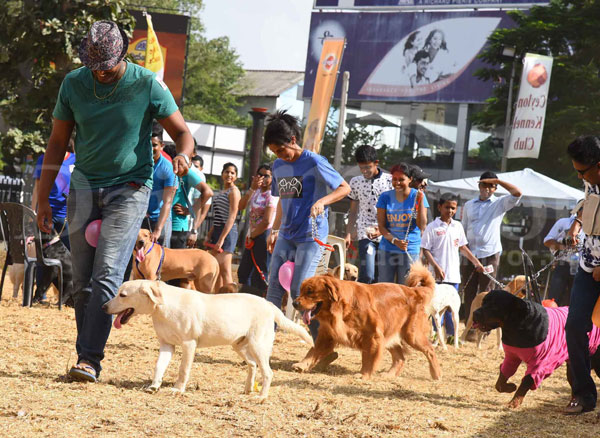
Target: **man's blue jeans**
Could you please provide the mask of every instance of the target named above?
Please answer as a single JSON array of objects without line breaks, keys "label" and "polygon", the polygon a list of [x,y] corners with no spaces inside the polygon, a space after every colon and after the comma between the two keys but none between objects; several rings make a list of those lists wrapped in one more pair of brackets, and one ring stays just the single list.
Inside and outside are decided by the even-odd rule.
[{"label": "man's blue jeans", "polygon": [[[287,240],[280,236],[276,242],[271,259],[271,264],[269,270],[269,281],[266,299],[277,307],[281,308],[283,296],[286,292],[279,282],[279,268],[287,261],[294,261],[294,272],[291,284],[291,294],[292,300],[296,299],[300,293],[300,286],[305,279],[314,276],[317,267],[322,256],[322,249],[320,245],[314,241],[298,243],[290,240]],[[316,339],[318,331],[318,321],[312,320],[309,326],[312,337]]]},{"label": "man's blue jeans", "polygon": [[378,282],[385,282],[402,284],[410,269],[412,263],[418,261],[419,257],[419,253],[410,254],[412,261],[411,260],[406,252],[390,252],[381,250],[379,251],[378,274]]},{"label": "man's blue jeans", "polygon": [[[100,363],[104,356],[104,349],[112,326],[112,316],[107,314],[102,310],[102,306],[115,296],[123,280],[123,275],[132,253],[142,220],[146,214],[150,193],[149,187],[124,184],[105,188],[93,189],[71,189],[68,200],[69,235],[72,251],[74,299],[77,334],[76,346],[78,357],[78,362],[83,361],[92,364],[99,376],[101,368]],[[98,219],[102,220],[101,232],[96,249],[86,242],[85,233],[88,223]]]},{"label": "man's blue jeans", "polygon": [[585,271],[580,267],[576,273],[572,289],[569,310],[566,325],[566,338],[572,375],[572,392],[574,396],[578,396],[586,407],[592,408],[596,406],[597,396],[596,386],[591,374],[588,333],[592,330],[591,316],[596,302],[600,294],[600,283],[594,280],[592,274]]},{"label": "man's blue jeans", "polygon": [[377,254],[379,245],[379,242],[368,239],[361,239],[358,243],[360,265],[359,270],[358,282],[369,284],[376,283],[377,281],[375,269],[376,269]]}]

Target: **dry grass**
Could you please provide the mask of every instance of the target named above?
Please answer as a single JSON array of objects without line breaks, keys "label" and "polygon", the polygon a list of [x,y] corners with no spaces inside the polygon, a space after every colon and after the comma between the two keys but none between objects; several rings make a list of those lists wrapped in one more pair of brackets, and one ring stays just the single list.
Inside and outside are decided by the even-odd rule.
[{"label": "dry grass", "polygon": [[[50,436],[55,437],[87,435],[101,437],[174,436],[230,437],[383,437],[529,437],[598,436],[598,422],[595,412],[576,417],[565,417],[560,412],[570,396],[563,367],[543,383],[542,388],[528,395],[522,408],[514,412],[504,407],[511,396],[497,393],[493,388],[502,354],[495,350],[491,336],[479,353],[471,342],[456,352],[451,346],[448,352],[437,350],[443,371],[442,382],[430,380],[426,359],[420,353],[411,353],[401,377],[393,379],[378,375],[369,382],[354,377],[360,366],[359,352],[339,348],[340,358],[324,373],[299,374],[291,371],[291,365],[305,354],[307,348],[291,335],[278,333],[271,362],[275,374],[269,399],[262,405],[242,393],[246,370],[230,347],[198,350],[187,394],[173,397],[167,389],[175,382],[180,356],[176,355],[167,372],[163,389],[153,396],[140,390],[150,382],[158,347],[150,319],[144,316],[135,318],[121,330],[113,330],[108,343],[101,381],[96,384],[68,383],[64,378],[67,368],[74,363],[75,324],[73,310],[68,308],[60,312],[54,307],[22,308],[11,296],[9,283],[5,288],[0,308],[0,328],[3,334],[0,350],[0,427],[2,437]],[[387,356],[385,366],[391,364]]]}]

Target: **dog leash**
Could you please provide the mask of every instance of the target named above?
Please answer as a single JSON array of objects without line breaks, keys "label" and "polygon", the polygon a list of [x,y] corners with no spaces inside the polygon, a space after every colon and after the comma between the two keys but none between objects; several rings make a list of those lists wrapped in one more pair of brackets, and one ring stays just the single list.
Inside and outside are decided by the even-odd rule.
[{"label": "dog leash", "polygon": [[254,253],[253,248],[255,244],[254,240],[246,238],[245,244],[245,248],[250,251],[252,260],[255,267],[257,271],[260,275],[264,283],[268,285],[266,278],[256,261]]},{"label": "dog leash", "polygon": [[318,228],[317,224],[316,217],[310,216],[311,222],[311,231],[312,237],[315,242],[329,251],[334,252],[334,247],[331,245],[323,242],[319,239],[318,232]]},{"label": "dog leash", "polygon": [[418,192],[417,190],[417,195],[415,196],[415,200],[412,208],[410,214],[410,216],[404,240],[405,241],[407,242],[407,248],[405,251],[409,259],[411,266],[414,262],[414,261],[408,250],[408,238],[410,230],[410,227],[412,223],[414,213],[417,207],[418,199]]},{"label": "dog leash", "polygon": [[532,279],[536,280],[543,272],[552,266],[555,262],[562,261],[568,261],[568,259],[571,255],[579,253],[583,249],[583,245],[578,245],[576,246],[570,246],[563,250],[560,250],[555,253],[549,263],[543,267],[534,274],[532,275]]},{"label": "dog leash", "polygon": [[[156,273],[158,281],[161,281],[161,273],[162,265],[164,261],[165,254],[164,247],[157,243],[156,244],[156,245],[160,247],[161,249],[161,256],[158,267]],[[142,272],[140,271],[139,266],[139,261],[137,257],[136,256],[135,261],[136,268],[142,279],[146,279],[145,278]],[[155,242],[154,241],[148,251],[144,254],[144,256],[148,255],[152,250],[154,246]]]},{"label": "dog leash", "polygon": [[217,250],[218,253],[222,253],[223,251],[223,249],[222,248],[216,249],[217,248],[215,244],[209,243],[205,243],[204,245],[209,248],[216,250]]},{"label": "dog leash", "polygon": [[507,286],[500,282],[488,273],[484,271],[483,274],[491,280],[492,282],[501,287],[501,289],[505,289],[506,287]]}]

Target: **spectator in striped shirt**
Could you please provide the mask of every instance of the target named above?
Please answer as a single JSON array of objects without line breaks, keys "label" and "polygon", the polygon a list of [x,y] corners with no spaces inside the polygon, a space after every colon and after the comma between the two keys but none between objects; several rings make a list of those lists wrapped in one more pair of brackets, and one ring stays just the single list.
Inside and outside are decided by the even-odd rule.
[{"label": "spectator in striped shirt", "polygon": [[215,290],[219,290],[222,286],[233,283],[232,272],[232,255],[235,249],[238,238],[238,232],[237,225],[235,221],[237,216],[239,202],[241,198],[239,189],[234,185],[237,178],[238,170],[235,164],[231,163],[225,163],[222,172],[223,190],[213,198],[212,206],[213,224],[209,231],[206,239],[209,244],[211,254],[217,258],[220,268],[220,275]]}]

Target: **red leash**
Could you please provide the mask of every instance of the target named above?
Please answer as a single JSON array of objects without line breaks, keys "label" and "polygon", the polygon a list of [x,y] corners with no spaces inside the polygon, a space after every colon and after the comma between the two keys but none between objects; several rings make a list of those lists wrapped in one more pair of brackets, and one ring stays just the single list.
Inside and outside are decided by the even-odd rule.
[{"label": "red leash", "polygon": [[[205,243],[205,246],[216,250],[216,245],[211,243]],[[221,249],[220,247],[217,251],[218,253],[222,253],[223,251],[222,247]]]},{"label": "red leash", "polygon": [[246,238],[245,243],[245,248],[249,250],[250,251],[252,260],[255,267],[265,284],[268,284],[264,275],[257,263],[254,255],[253,248],[255,243],[253,239]]},{"label": "red leash", "polygon": [[310,218],[311,222],[311,232],[313,240],[321,246],[322,246],[327,250],[334,252],[334,249],[332,245],[324,243],[318,238],[318,232],[316,218],[311,216]]},{"label": "red leash", "polygon": [[348,249],[348,258],[354,258],[356,255],[357,249],[354,245],[352,240]]}]

